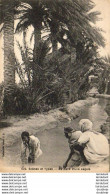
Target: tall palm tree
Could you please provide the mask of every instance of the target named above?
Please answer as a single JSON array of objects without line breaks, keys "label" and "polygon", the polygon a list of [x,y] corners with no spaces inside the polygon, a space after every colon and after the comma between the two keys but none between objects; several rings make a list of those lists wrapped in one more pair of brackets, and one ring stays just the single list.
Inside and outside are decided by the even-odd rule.
[{"label": "tall palm tree", "polygon": [[[23,3],[22,3],[20,8],[17,13],[17,15],[20,20],[20,22],[18,23],[16,31],[21,31],[24,29],[28,29],[28,26],[32,25],[34,28],[34,36],[35,42],[34,46],[35,56],[37,49],[38,43],[41,38],[41,30],[44,28],[49,30],[50,32],[50,36],[53,47],[53,51],[57,51],[57,42],[63,43],[64,39],[63,38],[65,34],[69,37],[67,38],[74,41],[71,43],[76,45],[77,41],[83,39],[85,34],[87,38],[91,38],[93,42],[94,40],[99,46],[104,46],[104,43],[102,35],[98,32],[99,30],[92,26],[89,22],[94,23],[96,22],[98,18],[99,12],[91,12],[91,9],[95,6],[92,1],[84,0],[71,0],[62,0],[64,1],[56,0],[52,1],[36,0],[28,1],[30,0],[22,0]],[[71,33],[71,38],[70,36]]]},{"label": "tall palm tree", "polygon": [[[38,65],[35,65],[38,63],[39,53],[39,46],[41,39],[41,31],[46,29],[50,31],[50,37],[52,45],[53,51],[54,53],[57,49],[57,42],[63,43],[64,41],[63,37],[65,33],[69,33],[70,27],[71,26],[76,29],[78,29],[76,31],[80,30],[81,31],[87,23],[90,18],[89,15],[87,18],[86,14],[87,10],[86,12],[85,10],[81,12],[81,10],[83,6],[85,1],[83,1],[83,5],[82,6],[81,1],[76,0],[72,2],[72,1],[63,0],[63,2],[56,0],[52,1],[36,0],[28,1],[30,0],[22,0],[21,7],[17,10],[16,14],[16,18],[20,20],[17,26],[16,31],[19,32],[23,31],[32,25],[34,29],[34,39],[33,60],[33,84],[35,87],[37,79]],[[71,30],[74,31],[73,29]]]},{"label": "tall palm tree", "polygon": [[[13,101],[12,94],[14,90],[15,84],[15,74],[14,57],[14,9],[15,7],[18,3],[18,1],[11,0],[2,0],[0,3],[0,10],[2,17],[0,22],[3,24],[4,40],[4,110],[5,110],[9,111],[12,106]],[[13,55],[12,56],[12,57],[9,56]]]},{"label": "tall palm tree", "polygon": [[[56,0],[47,0],[49,1],[41,0],[22,0],[21,7],[17,10],[16,14],[16,18],[20,20],[17,26],[16,31],[19,32],[24,31],[26,28],[28,31],[28,27],[32,25],[34,29],[34,35],[33,66],[33,88],[37,87],[39,74],[39,48],[41,40],[41,37],[42,31],[49,31],[48,37],[51,41],[53,50],[54,53],[58,49],[57,47],[57,43],[60,42],[60,44],[64,47],[68,44],[70,48],[74,47],[79,55],[80,53],[81,46],[83,46],[83,49],[84,55],[88,54],[88,59],[91,52],[87,53],[87,45],[86,38],[91,40],[92,42],[96,42],[96,44],[100,46],[104,46],[104,41],[102,36],[98,31],[91,23],[95,23],[99,14],[98,12],[91,12],[91,10],[94,6],[95,5],[91,2],[93,1],[85,0],[62,0],[64,1]],[[86,56],[83,62],[84,62],[88,60]],[[66,39],[63,37],[66,35]]]},{"label": "tall palm tree", "polygon": [[7,0],[5,1],[4,2],[4,7],[5,11],[4,20],[4,77],[5,91],[6,95],[8,95],[13,92],[11,91],[14,89],[15,79],[15,75],[14,64],[13,62],[15,61],[11,61],[10,57],[11,56],[9,55],[14,53],[14,12],[12,7],[10,9],[10,4],[11,2],[11,6],[13,6],[13,2],[11,1],[10,3],[8,0]]},{"label": "tall palm tree", "polygon": [[[39,54],[39,46],[41,39],[41,37],[42,23],[45,11],[43,6],[42,5],[40,1],[24,1],[24,3],[21,3],[21,5],[19,9],[17,11],[16,18],[20,20],[18,24],[17,25],[16,31],[18,32],[21,31],[25,31],[29,26],[33,26],[34,30],[34,41],[33,58],[33,86],[35,86],[37,78],[37,74],[36,73],[38,70],[38,66],[36,64],[38,60]],[[26,3],[29,2],[29,4]]]}]

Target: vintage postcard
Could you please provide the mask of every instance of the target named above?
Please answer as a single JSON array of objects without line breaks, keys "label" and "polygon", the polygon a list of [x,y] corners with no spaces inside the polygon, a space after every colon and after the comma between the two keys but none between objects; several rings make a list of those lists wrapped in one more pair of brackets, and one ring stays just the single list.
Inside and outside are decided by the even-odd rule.
[{"label": "vintage postcard", "polygon": [[110,0],[0,0],[0,172],[71,172],[109,172],[109,152],[110,136],[109,132],[110,128],[110,26],[109,22],[110,14]]}]

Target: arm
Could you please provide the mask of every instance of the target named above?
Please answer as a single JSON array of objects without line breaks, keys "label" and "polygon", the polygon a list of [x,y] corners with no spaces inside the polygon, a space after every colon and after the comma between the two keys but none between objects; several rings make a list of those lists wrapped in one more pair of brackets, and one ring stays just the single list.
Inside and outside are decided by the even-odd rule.
[{"label": "arm", "polygon": [[88,144],[86,143],[89,142],[89,138],[90,139],[87,133],[86,132],[82,134],[78,140],[78,144],[83,146],[84,145]]},{"label": "arm", "polygon": [[69,155],[65,163],[63,165],[64,170],[67,166],[67,165],[71,158],[74,153],[74,149],[72,147]]},{"label": "arm", "polygon": [[69,142],[70,150],[71,150],[69,155],[66,161],[63,166],[63,168],[66,168],[68,163],[70,160],[72,156],[75,152],[74,150],[74,146],[78,145],[79,144],[77,140],[76,141],[74,140]]},{"label": "arm", "polygon": [[73,149],[73,146],[75,146],[79,144],[77,140],[71,140],[73,141],[69,142],[70,149]]},{"label": "arm", "polygon": [[27,159],[26,152],[27,148],[26,147],[22,142],[21,147],[21,160],[22,164],[26,163]]}]

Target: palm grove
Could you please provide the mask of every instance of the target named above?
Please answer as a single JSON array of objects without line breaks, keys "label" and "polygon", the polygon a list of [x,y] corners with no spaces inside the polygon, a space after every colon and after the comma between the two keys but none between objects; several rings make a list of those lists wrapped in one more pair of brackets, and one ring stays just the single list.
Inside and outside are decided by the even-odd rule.
[{"label": "palm grove", "polygon": [[[68,103],[84,98],[89,87],[88,78],[90,74],[100,70],[99,75],[104,69],[103,60],[99,57],[98,48],[100,46],[104,47],[104,40],[101,34],[101,29],[97,29],[94,24],[98,19],[99,12],[93,12],[92,10],[95,6],[93,2],[89,0],[36,0],[1,0],[0,7],[1,21],[0,19],[1,27],[1,31],[4,36],[4,91],[3,110],[5,114],[8,113],[30,113],[38,111],[46,111],[52,108],[61,107]],[[19,60],[14,52],[14,35],[17,34],[22,35],[22,44],[19,42],[15,42],[20,52],[22,60]],[[19,84],[15,84],[15,74],[17,73],[19,77]],[[31,34],[30,39],[27,43],[27,37],[30,30]],[[16,28],[13,27],[16,22]]]}]

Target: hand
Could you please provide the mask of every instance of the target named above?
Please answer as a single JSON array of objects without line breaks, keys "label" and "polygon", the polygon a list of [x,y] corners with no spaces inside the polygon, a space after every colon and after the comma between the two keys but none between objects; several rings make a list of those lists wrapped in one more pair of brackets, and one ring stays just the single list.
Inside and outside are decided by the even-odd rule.
[{"label": "hand", "polygon": [[28,159],[28,163],[31,163],[32,161],[32,159],[29,155]]},{"label": "hand", "polygon": [[64,170],[67,166],[67,163],[64,163],[63,166]]},{"label": "hand", "polygon": [[86,147],[86,143],[84,143],[81,145],[84,149]]}]

